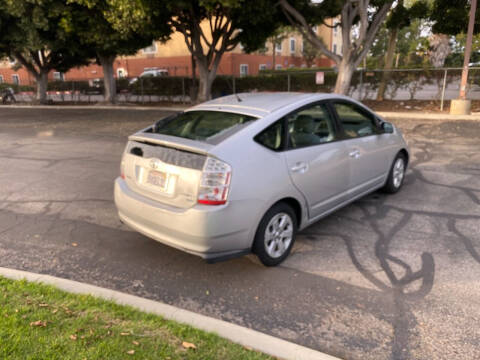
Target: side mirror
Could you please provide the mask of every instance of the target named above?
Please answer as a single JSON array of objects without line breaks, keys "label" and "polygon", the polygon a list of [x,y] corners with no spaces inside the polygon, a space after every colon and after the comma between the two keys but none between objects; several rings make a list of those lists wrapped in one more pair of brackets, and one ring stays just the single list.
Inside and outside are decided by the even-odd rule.
[{"label": "side mirror", "polygon": [[388,122],[382,122],[381,127],[384,133],[392,133],[394,132],[394,128],[393,124],[392,124]]}]

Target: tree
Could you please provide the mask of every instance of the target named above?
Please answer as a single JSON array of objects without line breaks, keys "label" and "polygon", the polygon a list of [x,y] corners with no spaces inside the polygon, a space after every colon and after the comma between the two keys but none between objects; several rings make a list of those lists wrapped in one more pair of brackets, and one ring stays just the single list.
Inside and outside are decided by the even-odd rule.
[{"label": "tree", "polygon": [[302,55],[307,67],[311,68],[313,64],[314,66],[315,59],[320,56],[321,52],[308,41],[304,41],[303,46]]},{"label": "tree", "polygon": [[[432,32],[440,34],[455,35],[467,32],[467,28],[468,24],[470,7],[470,0],[433,0],[433,4],[429,16],[430,20],[433,21]],[[480,34],[480,14],[478,11],[475,17],[474,34]]]},{"label": "tree", "polygon": [[[286,17],[303,35],[310,42],[324,54],[335,62],[338,69],[338,74],[334,91],[341,94],[347,94],[354,71],[367,54],[381,25],[385,19],[394,2],[393,0],[325,0],[321,2],[312,2],[308,0],[279,0],[280,4]],[[315,33],[312,28],[316,24],[325,23],[325,19],[340,16],[341,20],[336,26],[340,26],[342,31],[343,54],[336,54],[328,48]]]},{"label": "tree", "polygon": [[70,7],[75,11],[70,11],[66,19],[66,23],[78,36],[82,44],[94,52],[97,63],[102,66],[104,76],[105,96],[105,102],[116,103],[116,84],[114,74],[114,60],[119,56],[132,55],[142,48],[151,45],[153,40],[167,41],[172,31],[168,23],[170,16],[168,11],[152,14],[148,22],[142,21],[137,24],[132,24],[128,29],[119,29],[114,26],[114,21],[108,21],[119,15],[115,7],[111,6],[108,0],[70,0]]},{"label": "tree", "polygon": [[468,66],[470,59],[473,40],[473,36],[479,33],[480,29],[480,13],[477,9],[477,0],[458,0],[450,1],[442,0],[435,0],[433,6],[432,11],[430,16],[434,23],[433,28],[434,33],[442,33],[450,35],[456,35],[460,33],[467,33],[467,37],[465,49],[460,88],[459,101],[466,101],[466,88],[468,77],[469,68]]},{"label": "tree", "polygon": [[266,0],[251,1],[245,0],[201,0],[195,1],[179,0],[171,2],[170,7],[174,15],[171,21],[174,28],[183,34],[187,47],[195,59],[199,72],[199,84],[198,101],[202,102],[211,98],[211,87],[216,75],[219,64],[224,53],[232,50],[241,43],[245,51],[250,52],[262,47],[269,36],[280,25],[278,13],[272,1]]},{"label": "tree", "polygon": [[384,72],[383,72],[377,95],[377,100],[383,100],[384,95],[387,83],[390,77],[390,70],[392,69],[393,65],[398,33],[403,28],[410,26],[412,19],[424,17],[427,15],[428,9],[427,2],[419,1],[414,2],[410,8],[405,8],[403,0],[399,0],[396,6],[391,10],[386,23],[389,33],[388,45],[385,60]]},{"label": "tree", "polygon": [[429,40],[429,58],[432,65],[437,68],[444,66],[445,60],[451,51],[450,43],[448,35],[443,34],[432,34]]},{"label": "tree", "polygon": [[[466,34],[461,33],[455,36],[452,42],[452,51],[447,57],[445,61],[445,66],[452,67],[462,67],[464,60],[464,54],[466,42]],[[470,61],[478,66],[478,63],[480,63],[480,34],[476,34],[473,38],[471,59]]]},{"label": "tree", "polygon": [[91,53],[81,45],[77,36],[64,26],[65,16],[69,11],[65,1],[56,0],[31,1],[27,0],[5,0],[0,3],[0,54],[14,59],[26,69],[36,80],[36,100],[45,104],[47,97],[46,93],[49,71],[55,70],[65,72],[74,67],[88,64]]},{"label": "tree", "polygon": [[290,28],[284,27],[283,26],[275,29],[271,35],[269,36],[268,40],[272,47],[272,69],[275,70],[276,65],[276,61],[277,45],[280,45],[287,36],[287,32],[292,30]]},{"label": "tree", "polygon": [[202,102],[211,98],[211,87],[224,53],[232,50],[241,43],[245,52],[250,52],[263,47],[268,38],[280,24],[282,18],[278,9],[272,0],[172,0],[163,2],[152,0],[108,0],[123,14],[116,23],[122,28],[127,28],[131,26],[130,22],[138,23],[138,20],[150,21],[150,14],[168,10],[172,15],[169,23],[173,29],[183,34],[187,48],[193,57],[199,73],[198,101]]}]

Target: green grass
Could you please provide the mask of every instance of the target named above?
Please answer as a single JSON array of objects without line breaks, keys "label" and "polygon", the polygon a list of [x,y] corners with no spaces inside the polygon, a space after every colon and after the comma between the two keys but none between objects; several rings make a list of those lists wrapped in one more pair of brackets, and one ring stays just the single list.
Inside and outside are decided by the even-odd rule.
[{"label": "green grass", "polygon": [[[204,332],[154,315],[141,312],[129,307],[98,299],[91,296],[69,294],[50,286],[22,281],[13,281],[0,277],[0,359],[44,360],[63,359],[88,359],[164,359],[272,359],[269,357],[225,340],[214,334]],[[187,348],[185,342],[194,344],[196,348]]]}]

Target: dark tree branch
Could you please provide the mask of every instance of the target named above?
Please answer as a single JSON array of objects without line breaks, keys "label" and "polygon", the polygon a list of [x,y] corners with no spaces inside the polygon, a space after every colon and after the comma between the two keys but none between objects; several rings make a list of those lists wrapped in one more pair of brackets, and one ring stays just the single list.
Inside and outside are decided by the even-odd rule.
[{"label": "dark tree branch", "polygon": [[296,27],[299,32],[309,41],[315,46],[318,47],[320,51],[333,60],[338,64],[342,61],[342,57],[334,53],[327,48],[323,42],[319,39],[305,19],[298,11],[289,4],[287,0],[281,0],[278,2],[282,5],[282,10],[289,21],[292,25]]},{"label": "dark tree branch", "polygon": [[36,77],[37,77],[41,74],[37,70],[20,52],[14,51],[12,54],[15,59],[22,64],[22,66],[26,68],[30,73]]}]

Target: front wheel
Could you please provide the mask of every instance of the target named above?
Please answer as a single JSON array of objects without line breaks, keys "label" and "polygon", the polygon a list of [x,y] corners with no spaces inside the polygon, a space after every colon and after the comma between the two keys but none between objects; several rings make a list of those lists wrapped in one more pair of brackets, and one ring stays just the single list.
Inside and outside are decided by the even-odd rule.
[{"label": "front wheel", "polygon": [[253,246],[253,251],[265,266],[275,266],[281,263],[289,254],[294,243],[297,229],[297,221],[296,216],[292,208],[288,205],[284,203],[278,203],[271,208],[263,217],[257,230]]},{"label": "front wheel", "polygon": [[394,193],[398,192],[403,184],[404,179],[406,170],[407,163],[405,155],[402,153],[398,153],[394,160],[391,168],[389,174],[388,178],[383,190],[388,193]]}]

